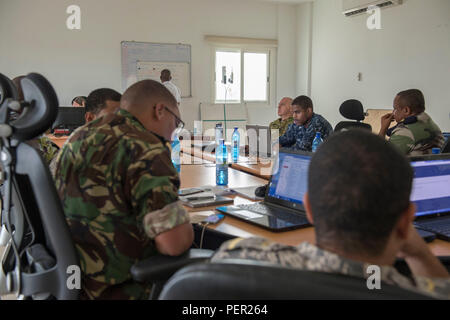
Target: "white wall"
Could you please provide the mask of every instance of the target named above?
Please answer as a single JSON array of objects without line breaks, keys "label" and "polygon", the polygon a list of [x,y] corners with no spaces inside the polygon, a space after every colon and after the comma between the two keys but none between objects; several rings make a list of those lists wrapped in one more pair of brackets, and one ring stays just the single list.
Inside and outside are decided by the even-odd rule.
[{"label": "white wall", "polygon": [[[255,123],[268,123],[276,117],[275,100],[284,95],[295,95],[295,81],[296,39],[294,34],[296,13],[295,6],[261,2],[230,0],[222,1],[198,0],[75,0],[0,0],[0,72],[12,78],[18,75],[33,71],[41,73],[48,78],[55,88],[61,105],[69,105],[73,96],[86,95],[92,90],[101,87],[110,87],[121,92],[121,67],[120,42],[124,40],[171,43],[183,43],[192,45],[192,98],[182,99],[182,116],[186,121],[188,128],[192,129],[194,120],[199,118],[199,102],[211,102],[211,76],[212,58],[210,46],[203,40],[205,35],[215,35],[275,39],[279,40],[278,56],[277,93],[272,99],[274,105],[270,108],[262,108],[258,106],[249,106],[249,121]],[[66,28],[66,7],[75,3],[81,7],[82,27],[81,31],[71,31]]]},{"label": "white wall", "polygon": [[[387,9],[381,11],[382,30],[369,31],[366,25],[367,15],[348,18],[343,16],[341,0],[316,0],[314,4],[313,19],[312,70],[311,80],[312,84],[312,96],[318,113],[322,114],[334,124],[342,119],[338,112],[339,104],[349,98],[361,99],[365,108],[391,108],[395,94],[402,90],[413,88],[421,89],[425,94],[427,111],[444,132],[450,130],[450,0],[405,0],[403,5]],[[363,73],[363,82],[357,82],[358,71]]]},{"label": "white wall", "polygon": [[301,95],[311,95],[311,69],[312,47],[312,23],[313,3],[298,4],[297,11],[297,23],[296,27],[297,45],[297,59],[296,96]]}]

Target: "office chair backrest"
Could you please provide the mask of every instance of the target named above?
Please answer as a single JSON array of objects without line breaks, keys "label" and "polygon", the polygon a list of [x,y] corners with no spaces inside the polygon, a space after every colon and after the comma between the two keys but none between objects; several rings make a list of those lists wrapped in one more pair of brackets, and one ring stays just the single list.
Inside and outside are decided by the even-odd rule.
[{"label": "office chair backrest", "polygon": [[264,263],[244,260],[223,261],[223,262],[195,264],[179,270],[165,285],[159,299],[164,300],[265,300],[269,299],[273,300],[324,299],[429,299],[431,298],[391,285],[381,283],[381,290],[368,290],[365,279],[342,275],[298,270],[269,265]]},{"label": "office chair backrest", "polygon": [[339,111],[343,117],[352,120],[356,121],[345,121],[339,122],[336,126],[334,131],[336,132],[347,129],[352,129],[359,128],[363,129],[372,130],[372,128],[369,124],[361,123],[365,118],[365,115],[362,103],[360,101],[352,99],[353,100],[348,100],[342,103],[339,109]]},{"label": "office chair backrest", "polygon": [[[59,299],[77,299],[79,291],[77,281],[70,283],[70,277],[79,270],[79,260],[65,218],[61,202],[57,194],[53,179],[45,162],[38,151],[24,142],[45,132],[55,120],[58,106],[57,96],[49,82],[43,77],[37,74],[31,74],[21,81],[26,101],[19,103],[24,109],[17,120],[9,121],[10,107],[17,109],[18,104],[13,98],[5,99],[0,108],[0,120],[4,120],[0,125],[3,140],[1,144],[2,166],[5,178],[2,188],[2,207],[0,244],[6,247],[1,263],[0,282],[0,294],[16,294],[19,298],[42,299],[54,298]],[[10,135],[6,128],[11,127]]]}]

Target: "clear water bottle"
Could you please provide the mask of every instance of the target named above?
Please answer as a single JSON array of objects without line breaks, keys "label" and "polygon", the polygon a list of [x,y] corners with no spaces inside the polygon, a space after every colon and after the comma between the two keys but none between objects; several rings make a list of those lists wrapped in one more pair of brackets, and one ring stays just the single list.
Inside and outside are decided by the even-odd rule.
[{"label": "clear water bottle", "polygon": [[216,184],[219,186],[224,186],[228,185],[228,158],[227,149],[225,143],[226,142],[222,139],[221,138],[219,146],[216,150]]},{"label": "clear water bottle", "polygon": [[222,139],[224,139],[223,132],[223,128],[222,123],[217,123],[215,129],[215,140],[216,146],[219,146],[221,138]]},{"label": "clear water bottle", "polygon": [[316,152],[316,151],[319,146],[323,141],[321,137],[321,133],[319,132],[317,132],[312,144],[312,152]]},{"label": "clear water bottle", "polygon": [[232,157],[233,163],[237,163],[239,159],[240,149],[240,135],[237,127],[235,127],[232,137]]},{"label": "clear water bottle", "polygon": [[177,134],[176,133],[174,139],[171,144],[172,150],[171,158],[174,166],[178,173],[180,173],[181,166],[180,155],[181,148],[179,139]]}]

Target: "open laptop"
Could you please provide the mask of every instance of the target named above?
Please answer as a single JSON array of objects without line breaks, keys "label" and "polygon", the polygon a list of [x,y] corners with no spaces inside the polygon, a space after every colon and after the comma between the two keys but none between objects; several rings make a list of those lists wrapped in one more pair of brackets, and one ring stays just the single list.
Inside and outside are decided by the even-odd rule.
[{"label": "open laptop", "polygon": [[272,147],[271,145],[272,141],[271,130],[269,126],[253,125],[247,125],[246,128],[248,140],[249,150],[249,156],[257,156],[263,158],[267,158],[271,156],[271,151]]},{"label": "open laptop", "polygon": [[303,197],[307,189],[307,181],[309,165],[312,155],[311,153],[281,149],[276,163],[273,167],[273,171],[265,197],[263,202],[242,205],[221,207],[215,209],[218,211],[261,227],[276,232],[291,230],[310,226],[305,213],[303,205]]},{"label": "open laptop", "polygon": [[414,170],[413,189],[411,195],[411,200],[417,207],[415,224],[416,228],[435,233],[438,238],[443,240],[450,241],[450,154],[443,154],[439,155],[430,155],[410,158],[411,164]]}]

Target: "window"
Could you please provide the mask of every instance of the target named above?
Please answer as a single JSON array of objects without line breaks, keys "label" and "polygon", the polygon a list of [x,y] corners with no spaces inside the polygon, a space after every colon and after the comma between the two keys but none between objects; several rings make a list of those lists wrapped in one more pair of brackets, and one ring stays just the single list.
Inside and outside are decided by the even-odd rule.
[{"label": "window", "polygon": [[269,51],[249,51],[238,49],[215,49],[215,103],[221,103],[228,102],[232,103],[251,102],[269,102],[269,89],[270,85],[269,70]]}]

